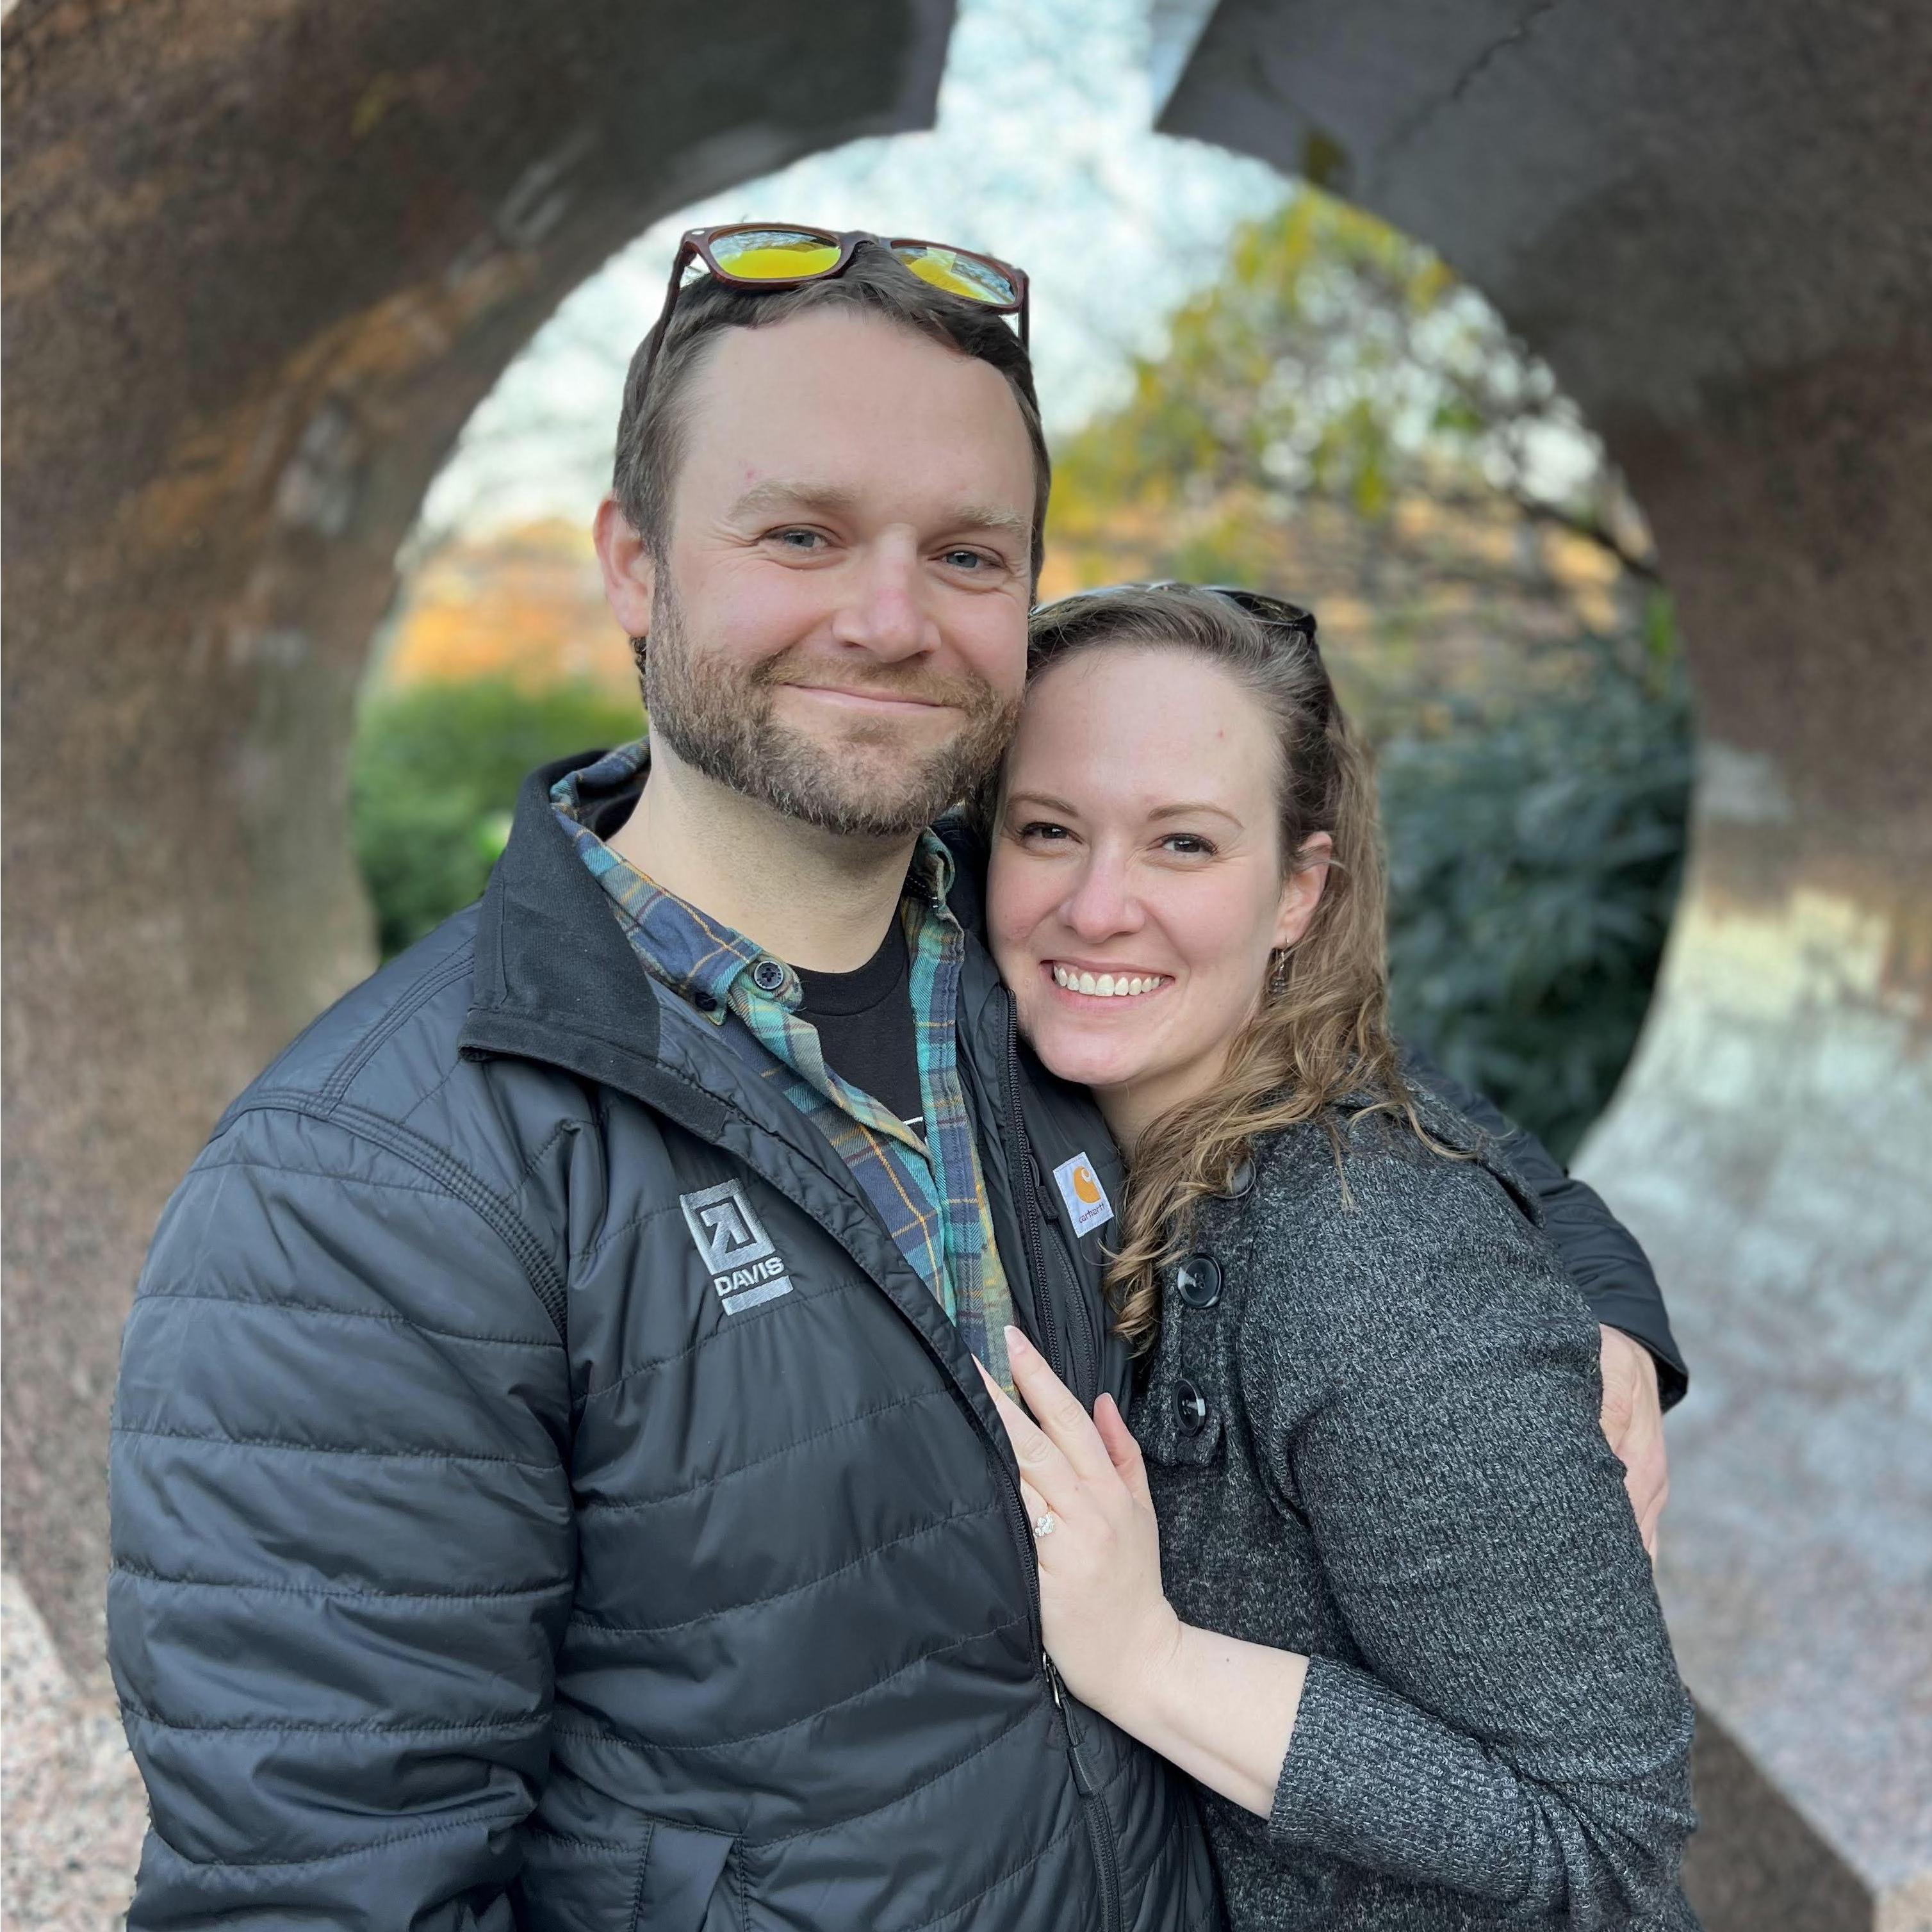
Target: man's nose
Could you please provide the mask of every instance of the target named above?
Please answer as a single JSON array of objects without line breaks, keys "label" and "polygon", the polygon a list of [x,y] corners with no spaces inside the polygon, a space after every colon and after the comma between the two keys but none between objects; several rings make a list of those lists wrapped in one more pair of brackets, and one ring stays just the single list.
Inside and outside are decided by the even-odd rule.
[{"label": "man's nose", "polygon": [[897,661],[938,648],[937,628],[926,603],[918,560],[909,545],[890,544],[880,546],[866,557],[834,621],[834,634],[838,642],[863,649],[884,660]]},{"label": "man's nose", "polygon": [[1137,929],[1143,920],[1142,910],[1132,891],[1126,865],[1118,858],[1098,852],[1088,860],[1060,910],[1063,922],[1081,938],[1096,941]]}]

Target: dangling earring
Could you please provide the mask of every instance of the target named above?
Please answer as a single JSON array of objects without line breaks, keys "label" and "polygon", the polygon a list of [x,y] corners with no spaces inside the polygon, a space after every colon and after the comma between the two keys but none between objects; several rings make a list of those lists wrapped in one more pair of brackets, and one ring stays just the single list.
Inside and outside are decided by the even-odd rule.
[{"label": "dangling earring", "polygon": [[1290,981],[1292,947],[1284,946],[1273,950],[1270,955],[1271,966],[1268,982],[1268,989],[1271,995],[1280,996],[1288,990]]}]

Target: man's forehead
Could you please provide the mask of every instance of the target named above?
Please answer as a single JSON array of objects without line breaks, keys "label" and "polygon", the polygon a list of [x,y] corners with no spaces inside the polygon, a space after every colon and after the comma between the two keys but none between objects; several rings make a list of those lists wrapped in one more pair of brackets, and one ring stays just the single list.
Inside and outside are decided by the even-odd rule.
[{"label": "man's forehead", "polygon": [[986,533],[992,542],[1030,542],[1037,490],[1034,452],[1024,422],[1004,376],[993,366],[878,316],[842,308],[809,312],[758,328],[728,328],[715,352],[695,374],[683,405],[683,453],[676,488],[684,507],[740,524],[762,515],[844,517],[914,524],[928,534]]},{"label": "man's forehead", "polygon": [[1000,436],[1026,435],[1019,406],[1004,375],[992,364],[897,320],[842,306],[807,312],[763,327],[724,328],[712,352],[693,374],[686,404],[690,420],[727,416],[748,434],[765,428],[830,433],[835,422],[878,428],[893,421],[928,424],[954,436],[978,428]]}]

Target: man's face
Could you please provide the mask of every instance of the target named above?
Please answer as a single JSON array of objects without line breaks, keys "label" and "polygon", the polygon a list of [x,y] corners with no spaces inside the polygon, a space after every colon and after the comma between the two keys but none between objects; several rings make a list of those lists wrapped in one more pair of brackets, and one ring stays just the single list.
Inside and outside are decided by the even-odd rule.
[{"label": "man's face", "polygon": [[[645,694],[653,733],[688,765],[789,815],[844,836],[898,837],[928,822],[990,770],[1010,734],[1024,686],[1034,481],[1030,444],[1016,400],[998,371],[886,321],[839,310],[803,314],[764,329],[726,331],[686,392],[685,456],[674,484],[667,556],[658,563],[640,554],[629,574],[650,598]],[[628,622],[614,583],[613,607]]]}]

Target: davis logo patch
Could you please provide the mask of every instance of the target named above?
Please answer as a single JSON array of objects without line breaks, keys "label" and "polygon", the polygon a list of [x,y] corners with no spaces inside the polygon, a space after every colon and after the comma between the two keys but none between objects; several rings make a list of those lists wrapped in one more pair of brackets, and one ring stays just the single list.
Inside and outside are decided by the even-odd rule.
[{"label": "davis logo patch", "polygon": [[1113,1210],[1088,1156],[1082,1152],[1053,1170],[1053,1176],[1069,1213],[1076,1235],[1083,1236],[1112,1219]]},{"label": "davis logo patch", "polygon": [[736,1313],[783,1295],[794,1288],[784,1263],[752,1211],[741,1182],[730,1180],[679,1197],[686,1224],[726,1312]]}]

